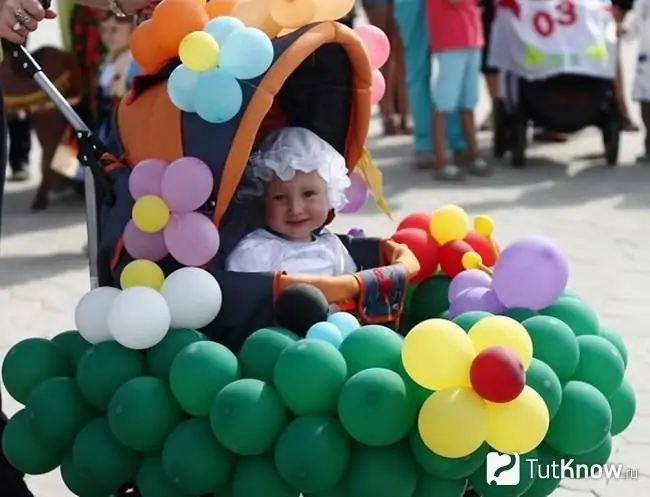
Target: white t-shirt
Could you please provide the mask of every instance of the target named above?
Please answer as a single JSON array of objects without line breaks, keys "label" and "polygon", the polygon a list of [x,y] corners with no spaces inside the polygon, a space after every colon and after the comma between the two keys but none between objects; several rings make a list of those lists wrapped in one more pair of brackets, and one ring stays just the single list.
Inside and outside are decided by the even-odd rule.
[{"label": "white t-shirt", "polygon": [[237,272],[271,272],[284,271],[289,274],[334,276],[354,273],[358,270],[356,264],[339,238],[327,230],[323,230],[312,242],[295,242],[284,239],[264,229],[259,229],[250,233],[240,241],[229,256],[226,262],[226,270]]}]

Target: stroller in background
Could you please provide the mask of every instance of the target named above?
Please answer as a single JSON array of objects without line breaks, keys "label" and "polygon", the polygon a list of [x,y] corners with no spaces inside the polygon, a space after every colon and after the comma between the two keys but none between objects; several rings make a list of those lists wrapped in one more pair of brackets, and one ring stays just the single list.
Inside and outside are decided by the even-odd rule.
[{"label": "stroller in background", "polygon": [[492,39],[489,55],[489,65],[499,70],[501,75],[501,98],[494,103],[494,120],[493,151],[496,158],[501,158],[509,151],[513,167],[523,167],[526,162],[527,133],[529,124],[562,133],[573,133],[590,126],[596,126],[601,130],[607,165],[617,165],[623,121],[614,93],[614,79],[616,63],[616,29],[609,0],[542,0],[518,2],[514,0],[500,0],[497,6],[497,13],[492,29]]}]

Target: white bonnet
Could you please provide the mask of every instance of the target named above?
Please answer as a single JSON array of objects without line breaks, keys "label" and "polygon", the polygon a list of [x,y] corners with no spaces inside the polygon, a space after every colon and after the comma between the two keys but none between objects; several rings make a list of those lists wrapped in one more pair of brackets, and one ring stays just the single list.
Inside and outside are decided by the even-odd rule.
[{"label": "white bonnet", "polygon": [[327,195],[330,207],[337,211],[343,208],[347,202],[345,191],[350,185],[344,157],[339,153],[328,143],[310,130],[300,127],[286,127],[270,134],[262,143],[259,149],[251,155],[244,177],[236,196],[238,200],[259,196],[263,193],[263,182],[268,182],[276,176],[282,181],[290,181],[295,175],[296,171],[307,173],[317,171],[327,185]]}]

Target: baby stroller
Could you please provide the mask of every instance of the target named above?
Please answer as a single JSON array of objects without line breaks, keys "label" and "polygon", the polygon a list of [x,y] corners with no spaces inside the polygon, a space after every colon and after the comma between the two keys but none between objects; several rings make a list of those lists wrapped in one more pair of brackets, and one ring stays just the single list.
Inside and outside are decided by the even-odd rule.
[{"label": "baby stroller", "polygon": [[492,29],[492,41],[489,54],[491,66],[499,69],[501,76],[501,98],[494,103],[494,121],[493,150],[495,157],[500,158],[510,151],[513,167],[524,167],[526,160],[527,131],[529,124],[561,133],[573,133],[590,126],[596,126],[601,130],[607,165],[616,165],[618,158],[622,116],[615,99],[613,84],[616,60],[616,44],[615,27],[609,0],[542,0],[538,2],[501,2]]},{"label": "baby stroller", "polygon": [[[257,329],[274,324],[273,303],[278,293],[293,283],[306,282],[320,289],[331,304],[352,300],[362,320],[368,323],[391,323],[397,319],[402,309],[407,278],[419,272],[419,265],[406,247],[387,240],[340,237],[360,269],[356,275],[306,278],[282,274],[234,273],[223,270],[225,259],[234,246],[251,230],[262,227],[263,219],[256,205],[240,205],[232,201],[253,148],[266,134],[280,127],[290,125],[308,128],[327,141],[344,156],[350,172],[362,157],[370,120],[370,96],[371,72],[369,60],[361,42],[351,29],[336,22],[321,22],[309,25],[274,40],[274,61],[267,72],[243,87],[244,103],[238,115],[227,123],[215,124],[203,120],[197,114],[183,112],[173,105],[167,93],[166,82],[179,60],[172,60],[158,72],[137,78],[130,93],[123,99],[114,116],[112,136],[105,147],[90,135],[86,127],[49,85],[40,72],[34,71],[75,128],[82,147],[81,162],[88,164],[93,174],[86,174],[91,285],[96,286],[118,286],[121,270],[133,259],[124,248],[122,234],[131,217],[133,203],[128,186],[131,168],[142,160],[155,157],[169,163],[184,156],[196,157],[212,168],[216,187],[212,199],[200,210],[218,226],[221,241],[219,253],[206,267],[218,280],[223,294],[222,310],[216,320],[202,332],[236,352],[248,335]],[[168,257],[158,263],[167,275],[181,266]],[[99,163],[91,159],[100,155]]]}]

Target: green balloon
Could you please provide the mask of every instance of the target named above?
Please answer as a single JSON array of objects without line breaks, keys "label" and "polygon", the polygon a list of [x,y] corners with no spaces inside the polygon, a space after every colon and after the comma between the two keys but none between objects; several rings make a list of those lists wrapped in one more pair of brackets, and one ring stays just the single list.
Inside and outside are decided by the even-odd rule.
[{"label": "green balloon", "polygon": [[376,447],[356,446],[352,456],[345,480],[347,496],[362,497],[412,497],[416,489],[418,477],[417,466],[410,452],[408,443],[401,443],[386,447]]},{"label": "green balloon", "polygon": [[538,473],[537,465],[538,463],[538,456],[535,450],[520,455],[519,476],[519,482],[514,485],[501,485],[489,484],[492,476],[487,474],[487,459],[469,478],[469,483],[473,488],[476,493],[482,497],[518,497],[524,495],[526,491],[532,487]]},{"label": "green balloon", "polygon": [[174,399],[168,386],[161,379],[150,377],[140,377],[127,382],[118,389],[109,405],[108,414],[108,421],[112,432],[121,443],[135,451],[149,453],[161,450],[167,438],[172,431],[183,419],[183,412]]},{"label": "green balloon", "polygon": [[399,335],[385,326],[377,325],[366,325],[353,332],[345,338],[339,349],[347,364],[348,376],[352,376],[362,370],[372,368],[383,368],[398,371],[401,360],[401,353],[403,338]]},{"label": "green balloon", "polygon": [[240,378],[240,374],[237,357],[228,349],[219,343],[208,341],[199,341],[185,347],[178,353],[172,364],[170,371],[170,387],[175,398],[184,410],[192,416],[207,416],[215,396],[223,387]]},{"label": "green balloon", "polygon": [[201,333],[193,329],[185,328],[170,329],[162,341],[146,351],[146,365],[147,375],[156,377],[166,382],[169,381],[169,375],[171,366],[178,353],[187,346],[200,341],[206,340],[206,337]]},{"label": "green balloon", "polygon": [[559,319],[553,317],[540,315],[524,320],[522,324],[529,334],[533,344],[533,356],[551,367],[560,381],[569,381],[574,374],[579,362],[579,348],[577,340],[570,327]]},{"label": "green balloon", "polygon": [[137,473],[135,481],[137,489],[141,497],[190,497],[180,489],[169,477],[164,470],[160,457],[151,457],[141,460]]},{"label": "green balloon", "polygon": [[423,442],[416,425],[411,431],[409,438],[411,450],[417,462],[425,473],[436,478],[449,481],[464,480],[476,471],[486,459],[487,454],[490,450],[489,446],[485,443],[472,453],[462,458],[446,458],[432,452]]},{"label": "green balloon", "polygon": [[417,410],[421,407],[425,401],[433,392],[421,386],[415,382],[405,370],[402,362],[401,361],[397,371],[404,381],[407,388],[408,395],[410,400]]},{"label": "green balloon", "polygon": [[103,489],[108,489],[110,493],[114,493],[123,485],[128,482],[135,476],[138,461],[135,453],[120,443],[115,437],[111,431],[106,417],[100,417],[89,422],[79,433],[74,442],[72,453],[74,466],[87,475]]},{"label": "green balloon", "polygon": [[612,413],[612,423],[611,432],[612,436],[622,433],[631,423],[634,418],[636,410],[636,397],[633,389],[630,383],[625,379],[619,388],[608,400]]},{"label": "green balloon", "polygon": [[73,457],[71,453],[68,453],[62,457],[60,468],[61,477],[65,485],[74,495],[82,497],[110,497],[114,493],[109,489],[105,488],[96,480],[88,474],[80,470],[73,462]]},{"label": "green balloon", "polygon": [[579,455],[593,450],[604,441],[605,437],[609,434],[612,424],[612,412],[606,399],[601,392],[591,385],[578,381],[571,381],[564,385],[562,396],[562,403],[556,415],[551,421],[545,440],[548,445],[559,452],[570,455]]},{"label": "green balloon", "polygon": [[579,299],[568,297],[560,297],[555,303],[540,311],[541,314],[558,318],[569,326],[576,336],[587,335],[597,335],[600,328],[599,320],[596,314],[592,309]]},{"label": "green balloon", "polygon": [[273,384],[274,369],[279,356],[288,347],[299,339],[296,335],[281,328],[273,327],[259,329],[248,337],[244,343],[239,353],[239,359],[243,377],[256,379]]},{"label": "green balloon", "polygon": [[105,341],[97,344],[89,348],[78,362],[77,373],[77,383],[81,392],[90,405],[105,412],[116,390],[127,381],[142,376],[144,372],[144,361],[141,352],[124,347],[115,341]]},{"label": "green balloon", "polygon": [[546,497],[551,495],[559,486],[562,480],[562,476],[561,465],[563,461],[563,456],[549,447],[545,444],[542,444],[535,449],[538,458],[537,469],[538,472],[531,487],[522,495],[526,497]]},{"label": "green balloon", "polygon": [[81,357],[92,345],[84,339],[78,331],[74,330],[70,330],[58,334],[51,339],[53,343],[60,347],[68,359],[71,367],[71,371],[76,371],[78,362]]},{"label": "green balloon", "polygon": [[538,393],[544,401],[548,409],[551,420],[557,413],[560,408],[562,400],[562,386],[560,381],[554,371],[547,364],[534,357],[526,373],[526,384]]},{"label": "green balloon", "polygon": [[83,397],[74,379],[70,378],[52,378],[42,383],[32,391],[26,402],[26,410],[37,434],[50,446],[57,451],[63,452],[70,449],[77,434],[96,414]]},{"label": "green balloon", "polygon": [[9,419],[2,433],[2,451],[7,460],[13,467],[26,474],[35,475],[45,474],[59,466],[62,458],[61,453],[49,447],[35,431],[33,426],[30,422],[26,409],[22,409]]},{"label": "green balloon", "polygon": [[609,461],[613,448],[612,436],[608,434],[600,445],[591,451],[583,454],[577,455],[572,457],[573,461],[572,465],[576,471],[576,477],[589,477],[589,467],[596,466],[604,466]]},{"label": "green balloon", "polygon": [[232,479],[228,481],[213,493],[213,497],[233,497],[233,492],[234,492],[233,488]]},{"label": "green balloon", "polygon": [[522,323],[527,319],[540,315],[535,311],[530,309],[524,308],[513,308],[505,311],[501,314],[515,320],[520,323]]},{"label": "green balloon", "polygon": [[454,480],[445,480],[429,474],[421,473],[418,479],[417,486],[412,497],[462,497],[465,493],[467,482],[466,478]]},{"label": "green balloon", "polygon": [[240,455],[260,455],[269,451],[288,421],[288,414],[278,394],[270,385],[260,380],[249,378],[238,380],[224,387],[216,396],[210,411],[210,422],[214,435],[219,442],[229,450]]},{"label": "green balloon", "polygon": [[326,490],[338,484],[347,470],[351,455],[351,441],[339,422],[334,418],[315,416],[301,416],[289,423],[278,439],[274,452],[274,459],[278,472],[289,485],[305,493],[312,493]]},{"label": "green balloon", "polygon": [[451,282],[450,278],[444,275],[436,275],[420,283],[414,291],[410,303],[410,316],[414,325],[428,319],[436,318],[449,309],[448,289]]},{"label": "green balloon", "polygon": [[233,455],[216,440],[212,434],[209,421],[204,418],[195,418],[182,422],[170,435],[162,451],[162,463],[166,473],[177,486],[189,495],[201,495],[206,494],[223,485],[228,479],[231,473],[233,465]]},{"label": "green balloon", "polygon": [[594,386],[607,398],[611,397],[618,389],[624,380],[625,364],[616,347],[610,342],[602,337],[594,335],[585,335],[577,337],[580,351],[580,358],[577,369],[571,380],[586,382]]},{"label": "green balloon", "polygon": [[72,376],[74,372],[66,355],[61,348],[51,341],[40,338],[29,338],[18,343],[10,349],[4,359],[2,366],[2,381],[9,394],[19,403],[24,404],[30,394],[38,385],[51,378]]},{"label": "green balloon", "polygon": [[574,291],[569,289],[565,289],[561,294],[560,297],[574,298],[575,299],[581,300],[580,296]]},{"label": "green balloon", "polygon": [[238,463],[233,476],[233,497],[299,497],[300,492],[290,486],[283,479],[276,468],[272,454],[267,454],[262,456],[244,457]]},{"label": "green balloon", "polygon": [[404,381],[400,375],[387,369],[377,368],[371,368],[357,373],[350,378],[344,385],[341,391],[338,404],[338,416],[343,426],[353,439],[365,445],[372,446],[382,446],[394,444],[405,437],[416,420],[417,411],[415,405],[408,396],[408,391]]},{"label": "green balloon", "polygon": [[486,317],[492,316],[493,314],[488,312],[482,311],[469,311],[458,316],[452,320],[455,323],[461,327],[464,331],[468,332],[477,322]]},{"label": "green balloon", "polygon": [[414,293],[418,286],[417,284],[408,284],[406,288],[404,303],[402,316],[408,315],[410,311],[412,298]]},{"label": "green balloon", "polygon": [[[274,383],[281,398],[289,410],[296,415],[307,415],[332,414],[336,413],[339,393],[347,377],[347,368],[344,358],[334,346],[321,340],[305,339],[297,342],[286,348],[280,355],[277,361],[274,372]],[[351,336],[359,332],[357,329]]]},{"label": "green balloon", "polygon": [[336,486],[322,492],[310,493],[303,494],[303,497],[346,497],[345,491],[345,487],[343,483],[336,485]]},{"label": "green balloon", "polygon": [[623,360],[625,367],[627,367],[629,354],[626,346],[620,334],[610,328],[601,326],[599,331],[599,335],[607,340],[614,345],[617,349]]}]

